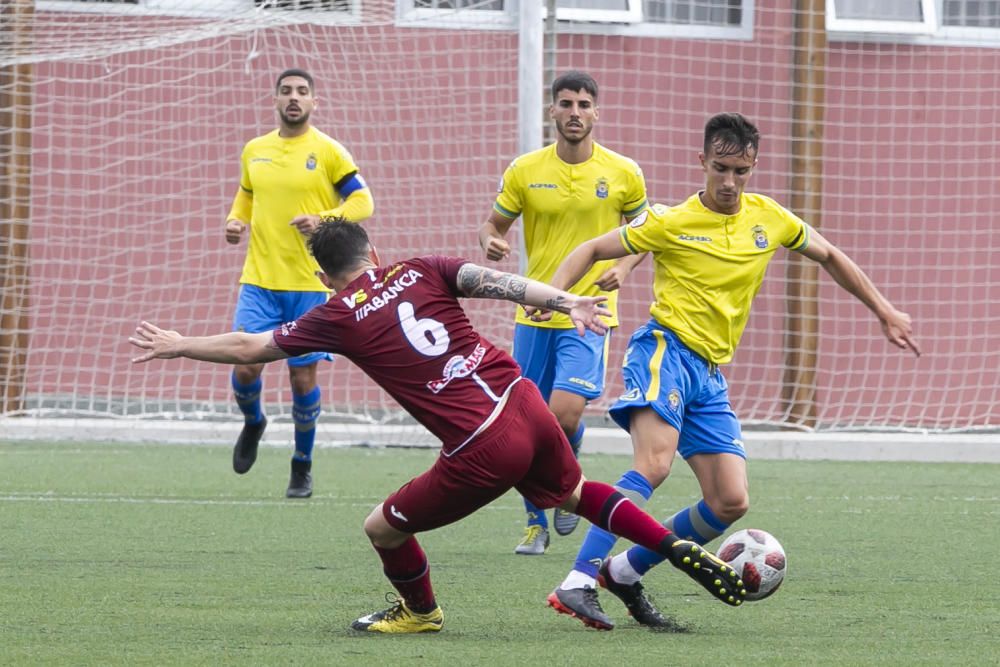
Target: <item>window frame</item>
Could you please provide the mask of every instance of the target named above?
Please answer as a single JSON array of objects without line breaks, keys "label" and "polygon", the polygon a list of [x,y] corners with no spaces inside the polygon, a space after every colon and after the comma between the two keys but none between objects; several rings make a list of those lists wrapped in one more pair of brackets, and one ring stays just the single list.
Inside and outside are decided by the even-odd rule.
[{"label": "window frame", "polygon": [[920,34],[929,35],[934,33],[938,26],[937,0],[912,0],[920,5],[923,17],[923,21],[900,21],[865,19],[842,19],[837,17],[836,0],[826,0],[826,26],[828,31],[833,32],[899,34]]},{"label": "window frame", "polygon": [[[643,21],[643,5],[642,0],[624,0],[627,8],[623,10],[556,7],[556,19],[560,21],[579,22],[610,23],[635,24]],[[542,19],[548,18],[547,6],[542,6]]]},{"label": "window frame", "polygon": [[[567,20],[561,18],[565,11],[581,11],[590,12],[607,10],[585,10],[565,8],[557,12],[558,32],[562,34],[589,34],[692,39],[721,39],[741,41],[752,41],[755,0],[741,0],[741,24],[737,26],[717,26],[693,24],[657,23],[641,20],[635,23],[615,22],[600,23],[591,21]],[[516,4],[520,2],[541,0],[505,0],[504,10],[481,10],[482,17],[469,15],[477,13],[450,9],[415,9],[413,0],[396,0],[397,26],[408,27],[502,30],[517,30],[518,26]],[[642,1],[638,0],[629,6],[637,6],[642,12]]]},{"label": "window frame", "polygon": [[1000,28],[943,25],[944,0],[920,0],[923,6],[930,4],[933,8],[934,23],[926,29],[889,30],[895,23],[912,23],[923,28],[927,22],[927,11],[923,22],[905,22],[842,20],[831,22],[831,9],[834,0],[827,0],[826,23],[829,41],[840,42],[884,43],[901,43],[934,46],[984,47],[995,48],[1000,44]]},{"label": "window frame", "polygon": [[311,9],[306,10],[278,9],[259,10],[253,0],[214,0],[210,3],[200,0],[139,0],[135,3],[79,2],[72,0],[36,0],[36,11],[87,13],[97,14],[178,16],[185,17],[224,17],[260,11],[279,13],[296,12],[308,17],[321,19],[325,21],[350,22],[360,19],[362,0],[348,0],[349,8],[346,12]]}]

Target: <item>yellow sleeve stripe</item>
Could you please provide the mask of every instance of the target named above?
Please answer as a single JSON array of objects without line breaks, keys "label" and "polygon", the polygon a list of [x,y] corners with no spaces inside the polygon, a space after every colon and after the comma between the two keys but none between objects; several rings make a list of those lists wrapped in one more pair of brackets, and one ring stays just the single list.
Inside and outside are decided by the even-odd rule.
[{"label": "yellow sleeve stripe", "polygon": [[634,247],[629,240],[627,234],[629,227],[627,226],[622,226],[620,229],[619,234],[622,244],[629,253],[634,254],[639,254],[639,250]]},{"label": "yellow sleeve stripe", "polygon": [[495,202],[493,208],[495,211],[504,216],[511,219],[516,219],[521,213],[510,211],[501,206],[499,203]]}]

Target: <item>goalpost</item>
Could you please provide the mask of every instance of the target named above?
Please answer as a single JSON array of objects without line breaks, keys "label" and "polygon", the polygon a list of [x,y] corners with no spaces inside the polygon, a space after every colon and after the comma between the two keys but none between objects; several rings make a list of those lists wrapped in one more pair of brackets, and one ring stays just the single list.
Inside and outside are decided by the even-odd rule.
[{"label": "goalpost", "polygon": [[[230,396],[229,368],[184,360],[132,366],[127,337],[141,318],[199,336],[229,330],[245,248],[226,245],[222,227],[238,182],[239,151],[246,141],[275,127],[271,98],[274,76],[287,67],[302,67],[314,74],[320,105],[312,121],[351,150],[375,196],[376,214],[367,226],[384,260],[441,252],[484,262],[475,232],[490,210],[498,180],[509,161],[524,149],[527,118],[541,118],[549,97],[540,72],[540,90],[524,90],[525,33],[515,0],[34,0],[0,0],[0,222],[3,329],[0,338],[0,429],[12,432],[18,419],[105,419],[135,425],[157,419],[205,426],[239,421]],[[995,257],[1000,250],[1000,132],[1000,17],[969,18],[971,3],[947,0],[923,34],[885,32],[851,14],[847,32],[828,16],[813,22],[816,2],[767,0],[666,0],[560,3],[553,33],[556,72],[578,67],[593,74],[601,87],[597,141],[636,160],[644,168],[651,201],[674,205],[698,189],[703,179],[697,160],[704,120],[713,113],[738,109],[763,130],[760,161],[750,187],[783,203],[812,202],[802,214],[857,260],[892,301],[912,315],[925,355],[920,360],[887,344],[873,315],[819,271],[809,309],[785,293],[792,266],[784,250],[774,260],[734,363],[727,370],[735,410],[747,426],[828,431],[993,432],[1000,428],[1000,276]],[[433,439],[347,361],[320,365],[324,431],[358,442],[427,443]],[[648,317],[651,276],[648,260],[630,278],[622,294],[622,326],[612,339],[607,392],[588,408],[587,420],[598,425],[621,388],[618,368],[629,333]],[[514,308],[494,302],[468,302],[474,323],[502,347],[510,343]],[[274,363],[265,371],[263,402],[269,415],[290,422],[287,372]],[[788,360],[810,357],[789,327],[790,308],[813,330],[813,375],[785,368]],[[806,80],[819,97],[805,96],[796,117],[796,66],[816,66],[815,52],[824,56],[825,81]],[[811,422],[790,414],[787,396],[804,394],[814,402]],[[822,49],[802,34],[825,24]],[[518,270],[516,255],[500,268]]]}]

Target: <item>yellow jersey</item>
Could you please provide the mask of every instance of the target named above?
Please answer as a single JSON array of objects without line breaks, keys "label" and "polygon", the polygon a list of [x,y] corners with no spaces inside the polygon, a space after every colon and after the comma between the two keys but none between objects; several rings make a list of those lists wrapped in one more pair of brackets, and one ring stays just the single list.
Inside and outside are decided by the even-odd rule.
[{"label": "yellow jersey", "polygon": [[242,152],[240,187],[253,198],[248,220],[235,203],[230,216],[250,223],[250,237],[240,282],[272,290],[291,291],[328,291],[316,276],[318,265],[308,250],[305,237],[289,222],[297,216],[322,214],[342,203],[336,187],[358,170],[350,153],[344,146],[317,129],[311,127],[304,135],[288,138],[280,137],[278,129],[247,142]]},{"label": "yellow jersey", "polygon": [[711,211],[702,204],[699,192],[672,209],[657,204],[620,230],[620,240],[632,255],[649,251],[654,261],[654,300],[649,312],[655,320],[675,333],[688,347],[711,363],[722,364],[730,362],[748,321],[752,300],[760,289],[768,264],[779,245],[799,252],[808,246],[810,228],[805,222],[770,198],[757,194],[742,194],[740,212],[734,215],[725,215]]},{"label": "yellow jersey", "polygon": [[[581,164],[567,164],[558,157],[555,144],[520,156],[507,168],[500,183],[493,210],[510,219],[522,218],[527,261],[526,276],[547,284],[565,257],[580,244],[620,226],[623,216],[629,217],[639,214],[646,206],[646,187],[641,169],[634,161],[594,143],[592,156]],[[617,327],[617,291],[604,292],[593,284],[600,275],[614,265],[614,261],[600,261],[569,291],[575,294],[591,296],[601,294],[608,296],[607,304],[612,316],[607,323]],[[567,314],[555,313],[548,322],[533,322],[525,317],[523,308],[518,308],[516,320],[520,324],[551,328],[569,328],[573,326]]]}]

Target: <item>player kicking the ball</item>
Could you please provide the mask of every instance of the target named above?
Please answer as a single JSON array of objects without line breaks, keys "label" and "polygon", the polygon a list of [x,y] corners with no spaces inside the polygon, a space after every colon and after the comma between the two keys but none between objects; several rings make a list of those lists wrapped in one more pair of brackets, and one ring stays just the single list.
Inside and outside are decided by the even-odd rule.
[{"label": "player kicking the ball", "polygon": [[229,364],[270,362],[309,352],[331,352],[349,358],[442,442],[441,456],[429,470],[405,484],[371,512],[363,526],[382,562],[384,572],[401,597],[388,609],[363,616],[351,624],[355,630],[384,633],[440,631],[444,618],[431,586],[428,561],[414,535],[460,520],[514,488],[541,508],[562,507],[602,528],[659,553],[719,599],[735,607],[743,602],[746,590],[734,571],[702,547],[677,537],[609,485],[584,479],[565,435],[534,384],[523,378],[514,360],[475,331],[460,304],[459,297],[503,299],[569,314],[578,332],[606,332],[604,298],[578,296],[520,276],[484,268],[461,259],[438,256],[412,258],[382,267],[363,227],[337,219],[321,224],[309,239],[310,249],[324,273],[320,279],[336,293],[324,304],[271,332],[252,334],[237,332],[207,337],[186,337],[143,321],[129,342],[146,351],[132,362],[179,357]]}]

